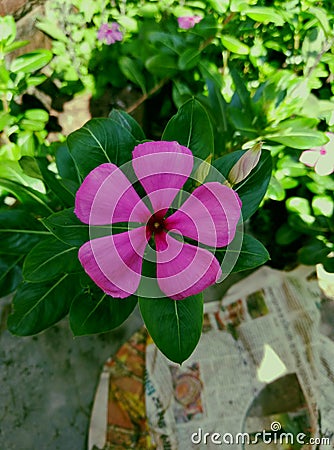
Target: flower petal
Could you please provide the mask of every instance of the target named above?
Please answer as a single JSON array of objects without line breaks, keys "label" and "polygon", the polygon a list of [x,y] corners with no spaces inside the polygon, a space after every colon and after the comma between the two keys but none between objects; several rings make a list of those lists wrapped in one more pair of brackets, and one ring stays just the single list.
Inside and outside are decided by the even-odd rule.
[{"label": "flower petal", "polygon": [[317,174],[322,176],[329,175],[334,172],[334,157],[330,154],[329,153],[323,156],[320,156],[314,167],[314,169]]},{"label": "flower petal", "polygon": [[160,141],[158,142],[146,142],[135,147],[133,154],[133,159],[132,164],[137,177],[144,188],[149,197],[155,212],[164,209],[168,209],[178,192],[182,187],[191,173],[193,165],[193,156],[191,151],[187,148],[175,142]]},{"label": "flower petal", "polygon": [[203,290],[217,281],[221,275],[221,269],[219,263],[213,254],[205,249],[188,244],[175,239],[170,234],[165,234],[166,245],[162,251],[157,251],[157,275],[159,287],[167,296],[176,300],[182,299],[199,293]]},{"label": "flower petal", "polygon": [[105,225],[120,222],[126,222],[130,220],[134,222],[146,223],[151,214],[134,189],[129,181],[120,169],[115,164],[107,163],[99,166],[89,173],[76,193],[75,206],[74,212],[81,221],[91,225]]},{"label": "flower petal", "polygon": [[146,231],[146,227],[140,227],[127,232],[95,239],[87,242],[79,249],[79,259],[85,271],[96,284],[107,294],[119,298],[124,298],[129,296],[137,290],[141,277],[142,263],[144,252],[147,244]]},{"label": "flower petal", "polygon": [[318,160],[320,156],[320,148],[316,148],[314,149],[303,151],[299,159],[299,161],[306,165],[310,167],[314,167]]},{"label": "flower petal", "polygon": [[230,188],[217,182],[209,182],[198,187],[193,192],[177,211],[165,220],[165,225],[168,230],[177,230],[185,236],[195,240],[203,244],[215,247],[223,247],[229,244],[233,240],[241,212],[241,201],[237,193]]}]

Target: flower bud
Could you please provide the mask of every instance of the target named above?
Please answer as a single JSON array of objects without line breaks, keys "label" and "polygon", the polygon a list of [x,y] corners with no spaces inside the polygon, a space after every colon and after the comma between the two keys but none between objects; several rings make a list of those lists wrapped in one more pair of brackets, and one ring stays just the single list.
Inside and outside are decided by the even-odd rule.
[{"label": "flower bud", "polygon": [[245,152],[232,168],[229,173],[227,178],[229,183],[233,185],[237,184],[244,180],[256,166],[258,164],[261,154],[263,142],[257,143],[251,148]]}]

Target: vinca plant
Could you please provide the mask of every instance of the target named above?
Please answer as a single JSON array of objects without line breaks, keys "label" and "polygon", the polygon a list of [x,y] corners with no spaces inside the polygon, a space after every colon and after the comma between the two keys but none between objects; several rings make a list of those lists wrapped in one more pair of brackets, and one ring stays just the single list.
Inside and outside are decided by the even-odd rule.
[{"label": "vinca plant", "polygon": [[[272,169],[270,153],[258,145],[246,150],[240,150],[216,159],[212,124],[205,107],[195,99],[186,102],[170,120],[163,132],[161,141],[148,141],[138,123],[125,112],[113,110],[108,118],[91,120],[68,137],[67,144],[58,148],[55,159],[56,173],[41,157],[25,159],[24,167],[31,174],[33,170],[46,187],[44,194],[18,183],[4,199],[0,214],[2,264],[7,266],[1,280],[2,288],[9,292],[15,290],[12,312],[8,319],[8,328],[12,333],[23,336],[37,333],[52,325],[68,314],[71,328],[75,336],[108,331],[122,324],[138,304],[145,324],[157,346],[171,360],[182,363],[194,350],[201,334],[203,311],[203,290],[234,272],[255,268],[269,259],[268,253],[262,244],[243,230],[243,224],[257,209],[267,189]],[[6,207],[8,197],[15,201]]]}]

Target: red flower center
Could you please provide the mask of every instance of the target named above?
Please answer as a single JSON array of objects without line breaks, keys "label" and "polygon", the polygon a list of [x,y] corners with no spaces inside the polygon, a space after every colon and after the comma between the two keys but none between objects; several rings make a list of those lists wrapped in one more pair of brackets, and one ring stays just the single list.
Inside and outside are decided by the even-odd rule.
[{"label": "red flower center", "polygon": [[148,231],[150,231],[150,233],[161,233],[165,230],[164,223],[165,220],[162,212],[157,212],[151,216],[146,226]]}]

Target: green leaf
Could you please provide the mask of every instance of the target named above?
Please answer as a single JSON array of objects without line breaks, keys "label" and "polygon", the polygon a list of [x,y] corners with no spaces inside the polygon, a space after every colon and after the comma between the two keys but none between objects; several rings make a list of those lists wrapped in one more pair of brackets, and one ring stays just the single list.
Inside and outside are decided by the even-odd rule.
[{"label": "green leaf", "polygon": [[178,67],[179,65],[180,70],[189,70],[195,67],[198,63],[200,59],[201,55],[201,50],[194,49],[190,48],[187,48],[181,55],[178,62]]},{"label": "green leaf", "polygon": [[212,8],[217,12],[221,14],[224,14],[227,10],[229,6],[229,0],[209,0],[209,2]]},{"label": "green leaf", "polygon": [[122,127],[131,133],[132,136],[138,141],[142,141],[146,139],[145,135],[142,129],[135,119],[124,111],[118,109],[114,109],[109,113],[109,118],[116,122]]},{"label": "green leaf", "polygon": [[182,300],[173,300],[169,298],[160,298],[156,299],[148,298],[139,298],[139,305],[142,316],[149,333],[157,346],[165,356],[174,362],[181,364],[190,356],[199,341],[202,329],[203,315],[203,302],[202,293]]},{"label": "green leaf", "polygon": [[295,129],[292,127],[287,128],[278,126],[275,133],[269,133],[264,136],[264,139],[271,140],[292,148],[301,149],[307,149],[323,145],[327,143],[328,139],[325,133],[316,130],[308,129]]},{"label": "green leaf", "polygon": [[58,198],[61,202],[63,206],[68,207],[72,206],[74,203],[74,194],[69,190],[66,187],[62,182],[62,180],[57,179],[56,174],[48,169],[48,161],[44,158],[38,158],[37,160],[38,166],[42,175],[44,181],[47,186]]},{"label": "green leaf", "polygon": [[133,311],[137,303],[137,297],[133,296],[123,299],[112,298],[100,290],[100,294],[83,293],[79,294],[74,300],[70,309],[70,324],[73,334],[77,336],[107,332],[121,325]]},{"label": "green leaf", "polygon": [[143,69],[139,63],[135,60],[127,56],[121,56],[118,60],[119,66],[121,71],[126,78],[131,81],[138,86],[139,86],[144,94],[146,93],[146,87],[145,78],[143,74]]},{"label": "green leaf", "polygon": [[279,227],[275,235],[275,239],[276,243],[282,246],[289,245],[298,239],[301,235],[299,232],[292,228],[290,226],[288,223],[285,223]]},{"label": "green leaf", "polygon": [[66,35],[57,24],[45,18],[44,17],[43,22],[38,22],[35,26],[53,39],[64,42],[65,42],[69,41]]},{"label": "green leaf", "polygon": [[154,75],[161,77],[171,77],[175,75],[178,71],[177,58],[173,56],[162,54],[158,54],[151,57],[146,61],[145,66],[148,71]]},{"label": "green leaf", "polygon": [[[233,188],[238,194],[242,202],[242,220],[245,221],[252,215],[253,215],[258,208],[267,191],[272,172],[272,159],[269,151],[263,150],[259,161],[256,167],[251,172],[247,178]],[[215,160],[213,165],[226,179],[230,170],[245,152],[246,151],[236,151]]]},{"label": "green leaf", "polygon": [[47,205],[48,200],[46,196],[35,190],[28,187],[29,186],[24,186],[14,181],[8,180],[4,178],[0,178],[0,187],[14,195],[24,206],[29,206],[34,212],[38,212],[44,215],[48,215],[53,210]]},{"label": "green leaf", "polygon": [[14,256],[12,257],[7,255],[4,257],[0,257],[0,288],[1,298],[9,294],[14,291],[22,280],[21,268],[18,265],[18,264],[22,258],[22,255]]},{"label": "green leaf", "polygon": [[77,169],[68,149],[67,144],[63,145],[58,145],[56,152],[56,164],[58,172],[62,179],[70,180],[74,186],[79,187],[80,183],[79,175],[78,174]]},{"label": "green leaf", "polygon": [[48,64],[51,60],[53,56],[52,52],[48,50],[44,49],[40,49],[33,52],[26,53],[14,59],[11,64],[11,71],[16,73],[19,72],[23,72],[28,74],[36,71],[42,68]]},{"label": "green leaf", "polygon": [[163,133],[162,140],[171,141],[176,141],[180,144],[189,148],[195,156],[205,160],[209,157],[209,155],[214,153],[214,142],[212,126],[208,115],[205,109],[197,99],[191,99],[184,104],[179,110],[176,115],[171,118],[166,127]]},{"label": "green leaf", "polygon": [[267,192],[268,199],[269,198],[273,200],[280,201],[284,200],[285,196],[285,191],[283,187],[280,182],[279,182],[275,176],[272,176],[270,180]]},{"label": "green leaf", "polygon": [[3,44],[7,45],[14,41],[14,40],[16,36],[16,26],[15,21],[13,16],[7,15],[8,16],[0,17],[0,43]]},{"label": "green leaf", "polygon": [[83,178],[92,170],[101,164],[109,162],[120,166],[132,159],[132,151],[137,142],[133,135],[123,127],[120,127],[118,122],[110,118],[105,119],[93,119],[88,122],[81,128],[68,136],[68,143],[69,151],[75,163],[80,176]]},{"label": "green leaf", "polygon": [[232,35],[222,35],[221,37],[221,41],[225,48],[234,53],[241,55],[248,55],[250,51],[250,50],[249,46],[243,43]]},{"label": "green leaf", "polygon": [[78,283],[74,275],[65,275],[55,281],[47,283],[24,283],[19,287],[13,300],[13,312],[8,318],[7,326],[10,332],[16,335],[25,336],[36,334],[54,324],[64,317],[68,312],[72,301],[76,293]]},{"label": "green leaf", "polygon": [[20,166],[26,175],[35,178],[42,180],[43,178],[37,161],[35,158],[28,156],[23,156],[19,161]]},{"label": "green leaf", "polygon": [[65,243],[71,246],[79,247],[89,240],[89,229],[88,225],[84,224],[78,219],[74,213],[74,208],[69,208],[54,214],[42,220],[43,225],[52,233],[59,239]]},{"label": "green leaf", "polygon": [[27,40],[22,40],[24,41],[16,41],[10,44],[5,46],[4,51],[4,52],[8,54],[9,53],[13,51],[23,47],[27,45],[31,41]]},{"label": "green leaf", "polygon": [[263,23],[267,23],[272,22],[276,25],[279,26],[283,26],[284,24],[284,20],[282,16],[275,9],[270,7],[265,7],[255,6],[249,9],[245,9],[241,12],[255,21]]},{"label": "green leaf", "polygon": [[[259,266],[264,264],[270,257],[268,252],[261,242],[249,235],[243,233],[243,237],[241,249],[233,249],[233,243],[229,249],[229,247],[221,249],[216,250],[215,255],[220,263],[222,263],[226,255],[232,252],[237,254],[238,258],[231,272],[237,272],[252,269]],[[235,240],[239,240],[240,236],[236,234]]]},{"label": "green leaf", "polygon": [[14,209],[16,210],[4,210],[0,211],[0,254],[11,255],[21,255],[29,252],[33,246],[46,236],[50,235],[39,222],[30,215],[31,214],[24,210]]},{"label": "green leaf", "polygon": [[64,274],[82,270],[78,258],[78,247],[70,246],[53,237],[51,237],[37,244],[26,257],[23,266],[23,276],[25,281],[34,282],[41,282],[51,280]]},{"label": "green leaf", "polygon": [[298,258],[301,263],[307,265],[315,265],[322,262],[326,259],[326,256],[330,253],[331,249],[325,245],[325,243],[317,239],[312,239],[308,244],[300,249],[298,253]]}]

